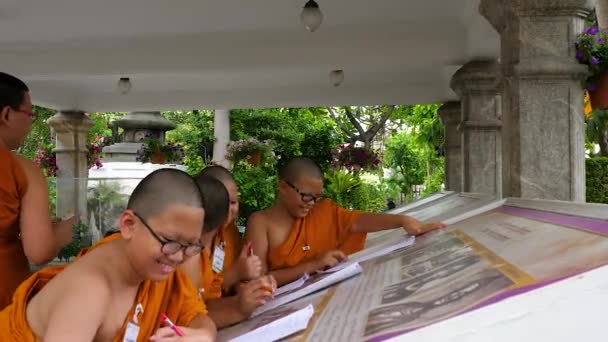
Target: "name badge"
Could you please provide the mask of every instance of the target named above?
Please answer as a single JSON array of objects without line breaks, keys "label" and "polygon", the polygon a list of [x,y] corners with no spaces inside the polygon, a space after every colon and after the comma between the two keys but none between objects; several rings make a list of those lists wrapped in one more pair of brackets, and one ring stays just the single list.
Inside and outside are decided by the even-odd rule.
[{"label": "name badge", "polygon": [[129,322],[127,326],[125,334],[123,338],[123,342],[137,342],[137,338],[139,333],[139,326],[131,322]]},{"label": "name badge", "polygon": [[224,260],[225,254],[223,244],[222,244],[215,246],[213,257],[212,266],[212,270],[217,273],[221,273],[223,269]]}]

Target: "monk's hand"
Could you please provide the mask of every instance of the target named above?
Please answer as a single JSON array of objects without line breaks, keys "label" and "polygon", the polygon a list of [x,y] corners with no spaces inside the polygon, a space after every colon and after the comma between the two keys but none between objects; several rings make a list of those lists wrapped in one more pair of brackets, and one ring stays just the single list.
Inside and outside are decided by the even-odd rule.
[{"label": "monk's hand", "polygon": [[242,284],[238,292],[239,307],[244,316],[249,317],[257,307],[263,305],[273,298],[273,295],[277,287],[277,284],[273,276],[264,276],[255,280]]},{"label": "monk's hand", "polygon": [[337,250],[333,250],[326,253],[321,257],[315,260],[315,271],[323,270],[331,268],[335,266],[339,263],[347,259],[346,255],[341,251]]},{"label": "monk's hand", "polygon": [[256,255],[252,253],[252,245],[250,241],[243,248],[237,261],[236,265],[240,279],[240,280],[245,281],[256,279],[262,276],[262,263],[260,258]]},{"label": "monk's hand", "polygon": [[427,223],[423,223],[410,217],[404,222],[403,227],[405,231],[409,234],[414,236],[421,235],[433,230],[440,229],[446,227],[445,223],[437,222]]},{"label": "monk's hand", "polygon": [[73,226],[79,222],[79,216],[74,216],[66,220],[60,219],[54,222],[54,230],[58,247],[63,247],[67,245],[72,242],[73,236]]},{"label": "monk's hand", "polygon": [[167,327],[162,327],[157,330],[154,335],[150,337],[150,341],[161,342],[173,342],[171,341],[189,342],[187,341],[193,342],[197,341],[204,342],[210,342],[215,341],[215,334],[207,331],[203,331],[200,329],[194,329],[183,327],[178,327],[183,331],[186,336],[178,336],[171,328]]}]

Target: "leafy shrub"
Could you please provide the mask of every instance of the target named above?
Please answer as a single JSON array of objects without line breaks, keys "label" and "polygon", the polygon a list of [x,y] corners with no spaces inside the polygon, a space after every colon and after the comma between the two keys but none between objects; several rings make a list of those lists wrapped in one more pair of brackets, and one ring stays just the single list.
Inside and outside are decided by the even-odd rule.
[{"label": "leafy shrub", "polygon": [[597,157],[595,158],[590,158],[586,159],[586,201],[593,203],[608,203],[608,157]]},{"label": "leafy shrub", "polygon": [[239,162],[234,165],[232,172],[239,188],[240,198],[240,216],[237,222],[240,225],[245,225],[248,218],[252,213],[271,207],[275,199],[277,179],[276,167],[272,164],[264,164],[257,166],[253,166],[246,162]]}]

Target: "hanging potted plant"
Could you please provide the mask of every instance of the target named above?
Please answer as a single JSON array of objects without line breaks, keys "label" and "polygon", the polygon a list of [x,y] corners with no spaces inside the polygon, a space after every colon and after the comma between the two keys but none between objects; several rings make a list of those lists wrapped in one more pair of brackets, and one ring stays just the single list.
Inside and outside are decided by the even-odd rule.
[{"label": "hanging potted plant", "polygon": [[[52,137],[49,143],[42,143],[36,153],[33,160],[45,173],[46,177],[56,177],[59,169],[57,165],[57,161],[55,147],[55,139]],[[103,155],[101,147],[102,137],[98,137],[88,144],[87,145],[87,165],[89,169],[93,167],[101,168],[103,165],[102,161]]]},{"label": "hanging potted plant", "polygon": [[579,35],[576,44],[576,57],[580,63],[587,65],[589,70],[589,74],[585,82],[586,95],[585,100],[585,107],[586,135],[589,140],[600,145],[600,156],[608,156],[608,31],[606,13],[608,9],[608,0],[602,0],[597,2],[597,21],[593,14],[588,18],[587,23],[588,27]]},{"label": "hanging potted plant", "polygon": [[340,145],[338,150],[334,151],[334,159],[332,162],[333,169],[345,169],[357,175],[362,171],[377,171],[380,167],[380,156],[372,150],[364,147],[357,147],[352,144],[347,145]]},{"label": "hanging potted plant", "polygon": [[234,141],[228,144],[226,158],[227,159],[233,162],[237,162],[241,160],[244,160],[253,165],[258,165],[271,153],[271,144],[269,140],[261,141],[254,138],[240,140]]},{"label": "hanging potted plant", "polygon": [[185,152],[182,146],[172,143],[162,144],[159,139],[150,138],[146,138],[141,149],[137,151],[136,161],[144,163],[149,162],[153,164],[164,164],[168,163],[173,164],[182,164],[185,156]]},{"label": "hanging potted plant", "polygon": [[600,30],[596,23],[592,23],[592,25],[586,29],[578,36],[576,44],[576,58],[580,63],[588,66],[589,74],[585,81],[584,87],[589,93],[591,105],[594,109],[604,109],[608,108],[608,73],[606,72],[608,68],[608,35],[606,30]]}]

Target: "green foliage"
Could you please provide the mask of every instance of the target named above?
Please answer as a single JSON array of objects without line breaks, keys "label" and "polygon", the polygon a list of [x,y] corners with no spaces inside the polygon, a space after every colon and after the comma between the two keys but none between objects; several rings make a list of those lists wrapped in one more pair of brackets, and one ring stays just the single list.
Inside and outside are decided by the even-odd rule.
[{"label": "green foliage", "polygon": [[423,195],[441,190],[444,176],[444,158],[441,153],[444,137],[443,127],[437,113],[441,105],[433,104],[426,105],[400,106],[394,116],[402,121],[412,129],[409,133],[402,132],[392,137],[387,144],[387,153],[397,157],[387,163],[395,165],[400,163],[407,167],[400,170],[403,181],[399,183],[404,186],[424,183],[425,188]]},{"label": "green foliage", "polygon": [[384,162],[386,167],[393,169],[395,172],[389,181],[399,187],[403,195],[410,196],[412,192],[412,186],[424,183],[425,171],[425,163],[424,156],[419,150],[414,147],[416,141],[408,132],[404,131],[393,136],[387,141]]},{"label": "green foliage", "polygon": [[30,132],[17,152],[22,156],[28,159],[33,160],[40,145],[50,143],[51,139],[51,131],[49,125],[45,122],[56,113],[54,111],[43,107],[33,106],[33,112],[37,114],[37,118],[32,124]]},{"label": "green foliage", "polygon": [[52,178],[47,178],[48,183],[49,203],[49,212],[51,216],[55,215],[56,211],[56,178],[54,177],[50,177]]},{"label": "green foliage", "polygon": [[73,238],[72,242],[61,249],[58,254],[58,258],[64,261],[69,261],[69,259],[77,255],[79,251],[83,248],[91,246],[92,243],[88,228],[86,224],[79,222],[73,226]]},{"label": "green foliage", "polygon": [[586,159],[586,201],[593,203],[608,203],[608,157],[597,157],[595,158],[590,158]]},{"label": "green foliage", "polygon": [[434,168],[427,176],[425,183],[425,188],[422,194],[423,197],[439,191],[443,190],[443,185],[445,178],[444,158],[434,156],[430,157],[436,159],[436,161],[430,161],[428,166]]},{"label": "green foliage", "polygon": [[[586,142],[593,144],[600,144],[600,155],[604,157],[608,157],[605,144],[605,140],[608,128],[608,110],[604,109],[595,109],[590,113],[586,121]],[[592,151],[594,146],[590,146]]]},{"label": "green foliage", "polygon": [[360,186],[354,189],[350,203],[353,209],[359,210],[367,212],[382,212],[386,207],[385,195],[381,191],[377,185],[364,182]]},{"label": "green foliage", "polygon": [[339,171],[330,171],[325,173],[325,196],[329,198],[342,207],[348,209],[355,210],[359,210],[367,212],[378,212],[383,211],[386,207],[385,194],[377,184],[372,184],[364,181],[357,175],[338,170]]},{"label": "green foliage", "polygon": [[605,31],[601,30],[595,25],[589,27],[577,37],[576,45],[576,57],[580,64],[587,65],[589,74],[585,82],[585,88],[592,92],[594,91],[599,80],[608,67],[608,43],[607,45],[608,35]]},{"label": "green foliage", "polygon": [[227,148],[227,152],[226,159],[234,162],[251,158],[254,154],[259,153],[262,159],[265,159],[269,157],[272,151],[272,146],[270,141],[260,141],[255,138],[250,138],[234,141],[228,144]]},{"label": "green foliage", "polygon": [[184,148],[180,145],[169,142],[165,144],[161,143],[158,139],[147,137],[144,141],[144,143],[141,149],[137,151],[136,161],[144,163],[152,161],[155,154],[159,154],[164,156],[166,162],[169,163],[182,164],[185,154]]},{"label": "green foliage", "polygon": [[208,164],[212,156],[214,140],[214,136],[213,119],[214,115],[213,111],[201,111],[195,110],[193,111],[175,111],[163,112],[162,115],[173,123],[177,125],[176,129],[167,132],[166,137],[167,141],[182,145],[185,152],[184,165],[188,166],[188,170],[194,174],[198,170],[202,169],[201,165]]},{"label": "green foliage", "polygon": [[258,166],[253,166],[246,162],[237,162],[234,166],[232,171],[238,186],[241,200],[240,205],[240,216],[238,220],[238,225],[245,225],[247,218],[254,212],[262,210],[271,207],[274,202],[276,194],[277,174],[275,165],[270,163],[265,163]]},{"label": "green foliage", "polygon": [[354,209],[351,200],[355,197],[357,188],[361,187],[362,183],[361,179],[349,173],[339,170],[335,171],[331,171],[325,172],[325,195],[341,206],[348,209]]},{"label": "green foliage", "polygon": [[304,155],[312,159],[320,165],[323,170],[327,170],[332,157],[332,152],[340,142],[340,136],[336,130],[334,124],[325,116],[320,115],[316,109],[300,108],[292,108],[286,109],[273,108],[269,109],[247,110],[231,110],[231,140],[239,140],[249,138],[255,138],[259,140],[271,140],[280,165],[291,158]]},{"label": "green foliage", "polygon": [[111,230],[115,229],[116,219],[122,210],[126,208],[129,196],[123,193],[123,187],[119,181],[104,180],[99,182],[88,188],[87,199],[87,207],[89,215],[91,215],[95,221],[96,226],[103,234]]},{"label": "green foliage", "polygon": [[334,150],[342,141],[342,137],[337,130],[334,123],[327,119],[324,111],[320,112],[324,115],[320,117],[319,110],[312,109],[296,109],[300,122],[299,126],[304,132],[304,137],[300,145],[300,154],[314,160],[324,172],[329,169],[332,158],[332,154]]},{"label": "green foliage", "polygon": [[93,126],[88,133],[88,143],[97,143],[100,137],[105,138],[112,138],[112,131],[109,125],[111,120],[119,117],[119,114],[103,113],[92,113],[87,116],[94,122]]},{"label": "green foliage", "polygon": [[204,161],[203,157],[198,155],[193,157],[187,156],[184,159],[183,165],[187,166],[187,168],[186,172],[193,176],[197,175],[205,168],[206,164]]}]

